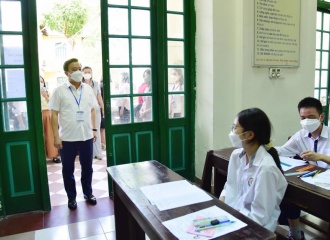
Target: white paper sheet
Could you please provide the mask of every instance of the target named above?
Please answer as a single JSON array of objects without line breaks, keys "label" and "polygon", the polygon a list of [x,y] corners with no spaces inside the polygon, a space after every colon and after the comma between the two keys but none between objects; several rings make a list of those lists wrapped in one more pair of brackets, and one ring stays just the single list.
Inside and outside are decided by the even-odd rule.
[{"label": "white paper sheet", "polygon": [[235,222],[234,223],[215,228],[214,236],[210,237],[198,236],[198,239],[209,239],[218,237],[240,229],[248,225],[247,224],[236,218],[227,212],[223,210],[216,206],[210,207],[187,215],[170,220],[163,222],[163,225],[174,235],[181,240],[194,240],[194,235],[190,233],[187,233],[187,230],[192,223],[194,219],[199,216],[210,217],[214,217],[226,215],[230,220]]},{"label": "white paper sheet", "polygon": [[283,171],[286,171],[298,166],[308,165],[307,164],[307,162],[303,160],[300,160],[287,157],[281,157],[280,155],[281,168],[282,166]]},{"label": "white paper sheet", "polygon": [[302,178],[300,179],[306,182],[314,185],[325,189],[330,190],[330,169],[329,169],[324,172],[320,173],[313,177],[308,177]]},{"label": "white paper sheet", "polygon": [[161,211],[178,207],[189,205],[196,203],[208,201],[212,199],[208,194],[194,185],[190,184],[187,180],[182,180],[178,181],[146,186],[140,188],[147,198],[151,204],[155,204],[160,211]]}]

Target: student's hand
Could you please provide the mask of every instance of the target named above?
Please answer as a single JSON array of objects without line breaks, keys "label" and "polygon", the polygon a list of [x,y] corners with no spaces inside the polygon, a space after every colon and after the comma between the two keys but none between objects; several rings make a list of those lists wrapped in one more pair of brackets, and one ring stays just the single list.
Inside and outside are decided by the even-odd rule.
[{"label": "student's hand", "polygon": [[313,151],[309,150],[305,151],[303,151],[300,155],[300,157],[307,161],[317,161],[321,159],[321,158],[320,154],[317,153]]},{"label": "student's hand", "polygon": [[97,136],[97,132],[95,131],[93,131],[93,142],[96,142]]},{"label": "student's hand", "polygon": [[58,137],[54,137],[54,146],[58,149],[62,149],[63,148],[62,144],[62,140]]}]

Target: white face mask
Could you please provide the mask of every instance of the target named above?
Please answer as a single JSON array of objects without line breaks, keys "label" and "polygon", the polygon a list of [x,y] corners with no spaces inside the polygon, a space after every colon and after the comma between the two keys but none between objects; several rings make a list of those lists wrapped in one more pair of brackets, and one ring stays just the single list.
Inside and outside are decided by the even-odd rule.
[{"label": "white face mask", "polygon": [[83,74],[84,79],[88,79],[87,80],[91,79],[92,75],[89,73],[85,73],[87,74]]},{"label": "white face mask", "polygon": [[230,135],[228,135],[233,147],[240,148],[244,147],[242,145],[242,141],[246,141],[245,140],[241,140],[239,136],[245,133],[246,132],[239,134],[233,133],[232,131],[228,134]]},{"label": "white face mask", "polygon": [[319,119],[310,119],[306,118],[306,119],[300,121],[300,123],[302,126],[302,128],[306,130],[310,133],[314,132],[320,125],[321,123]]},{"label": "white face mask", "polygon": [[83,77],[82,72],[78,70],[70,74],[69,73],[69,77],[74,81],[77,82],[81,82]]}]

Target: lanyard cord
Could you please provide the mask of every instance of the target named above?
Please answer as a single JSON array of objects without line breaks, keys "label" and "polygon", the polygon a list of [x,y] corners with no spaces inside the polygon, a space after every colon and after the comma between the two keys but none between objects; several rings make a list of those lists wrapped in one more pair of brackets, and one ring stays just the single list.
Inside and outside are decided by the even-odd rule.
[{"label": "lanyard cord", "polygon": [[78,106],[79,109],[80,105],[82,93],[82,87],[81,85],[81,90],[80,94],[79,101],[78,101],[71,88],[71,85],[69,88],[72,94],[73,95]]}]

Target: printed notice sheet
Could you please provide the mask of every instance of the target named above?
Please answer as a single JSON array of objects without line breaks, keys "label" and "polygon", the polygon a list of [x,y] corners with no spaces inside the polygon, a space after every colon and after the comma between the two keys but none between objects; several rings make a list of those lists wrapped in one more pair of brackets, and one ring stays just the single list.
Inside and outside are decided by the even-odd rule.
[{"label": "printed notice sheet", "polygon": [[280,163],[283,170],[284,171],[286,171],[298,166],[308,165],[307,164],[307,162],[303,160],[300,160],[287,157],[280,157]]},{"label": "printed notice sheet", "polygon": [[159,210],[161,211],[165,210],[179,207],[207,201],[212,200],[212,198],[205,192],[194,185],[190,184],[187,180],[180,180],[182,181],[177,181],[146,186],[140,188],[151,204],[156,205]]},{"label": "printed notice sheet", "polygon": [[[214,206],[183,216],[163,222],[163,225],[174,235],[181,240],[191,240],[196,238],[201,240],[206,239],[215,238],[238,230],[248,225],[247,224],[236,218],[227,212],[223,210],[216,206]],[[205,218],[210,217],[216,217],[218,216],[227,216],[231,223],[232,224],[225,224],[221,226],[213,228],[212,235],[205,234],[205,235],[191,232],[191,226],[193,222],[196,218],[205,217]]]},{"label": "printed notice sheet", "polygon": [[306,182],[314,185],[325,189],[330,190],[330,171],[329,169],[324,172],[318,174],[312,177],[304,177],[300,179]]}]

